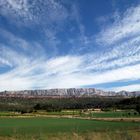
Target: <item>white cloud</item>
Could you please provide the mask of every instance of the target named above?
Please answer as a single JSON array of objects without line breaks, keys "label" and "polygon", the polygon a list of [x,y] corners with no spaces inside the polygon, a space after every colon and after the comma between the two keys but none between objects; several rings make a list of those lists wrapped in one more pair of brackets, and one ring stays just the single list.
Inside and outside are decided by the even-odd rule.
[{"label": "white cloud", "polygon": [[[65,56],[57,57],[49,59],[45,58],[46,59],[36,59],[32,62],[29,57],[26,62],[18,63],[18,66],[14,68],[10,71],[6,73],[0,75],[0,85],[1,89],[0,90],[14,90],[27,89],[31,89],[35,87],[42,88],[61,88],[78,87],[95,84],[105,83],[117,81],[122,80],[130,80],[139,79],[140,77],[139,70],[140,72],[140,64],[137,64],[132,66],[128,66],[116,69],[106,71],[102,72],[93,72],[89,70],[84,70],[86,69],[88,64],[86,63],[88,58],[85,56],[74,56],[68,55],[70,56]],[[17,58],[17,56],[20,60],[24,58],[22,55],[22,57],[15,53],[13,57]]]},{"label": "white cloud", "polygon": [[[57,22],[65,20],[67,17],[68,16],[66,8],[59,2],[55,0],[36,0],[32,1],[26,0],[1,0],[0,3],[0,10],[1,14],[8,18],[12,19],[13,17],[13,22],[16,18],[16,24],[17,22],[24,25],[29,25],[29,23],[35,24],[39,23],[46,24],[52,24],[53,22]],[[25,23],[27,22],[28,24]]]},{"label": "white cloud", "polygon": [[3,58],[0,58],[0,66],[4,66],[4,65],[12,67],[11,63],[7,60]]},{"label": "white cloud", "polygon": [[110,89],[111,90],[117,91],[121,91],[125,89],[127,91],[140,91],[140,84],[133,84],[131,85],[123,86]]},{"label": "white cloud", "polygon": [[[43,55],[42,50],[40,53],[41,45],[38,49],[35,44],[34,53],[30,56],[25,53],[17,51],[16,49],[10,48],[6,46],[1,46],[0,57],[1,63],[3,60],[3,64],[0,63],[0,65],[8,65],[13,66],[11,70],[0,75],[0,90],[19,90],[23,89],[44,88],[62,88],[79,87],[97,84],[112,82],[116,82],[122,80],[131,80],[140,79],[140,73],[139,75],[140,68],[140,64],[138,63],[140,60],[140,45],[139,47],[140,38],[138,37],[131,40],[126,43],[123,43],[110,50],[110,52],[93,53],[81,55],[75,56],[77,55],[72,55],[58,56],[49,58],[45,55]],[[25,40],[24,39],[25,44],[28,44],[29,52],[32,45]],[[16,36],[11,36],[11,42],[16,39]]]},{"label": "white cloud", "polygon": [[1,36],[0,34],[0,38],[2,35],[2,39],[3,37],[6,41],[7,40],[9,41],[5,43],[9,44],[9,46],[15,47],[19,47],[21,49],[26,50],[27,49],[28,51],[31,46],[30,47],[30,43],[29,43],[23,39],[15,35],[10,32],[9,32],[6,30],[0,28]]},{"label": "white cloud", "polygon": [[[102,31],[98,36],[98,41],[108,44],[115,44],[108,48],[99,52],[93,52],[86,54],[80,55],[76,55],[68,54],[64,56],[53,56],[50,58],[44,54],[42,45],[36,42],[29,42],[10,33],[2,30],[3,35],[8,41],[9,39],[8,45],[4,44],[0,44],[0,66],[9,66],[12,68],[10,70],[0,75],[0,90],[19,90],[23,89],[46,88],[62,88],[79,87],[97,84],[107,83],[112,82],[116,82],[122,80],[133,80],[140,79],[140,44],[140,38],[137,34],[140,32],[139,27],[139,15],[140,7],[130,9],[119,19],[112,25],[106,29]],[[67,16],[67,13],[60,17],[56,17],[66,10],[60,3],[58,3],[55,1],[51,1],[49,10],[50,10],[49,18],[51,22],[55,23],[54,22],[66,20]],[[56,46],[59,41],[56,34],[60,31],[55,28],[55,30],[51,27],[46,31],[46,36],[50,45],[51,46]],[[7,0],[11,6],[3,5],[6,9],[11,10],[14,12],[19,10],[19,14],[23,17],[21,8],[24,3],[19,4],[17,1]],[[91,40],[85,34],[85,30],[84,26],[80,23],[79,15],[75,15],[77,19],[77,23],[79,26],[80,34],[79,39],[86,41]],[[32,9],[34,11],[24,10],[31,13],[37,12],[38,15],[43,12],[38,9]],[[138,85],[134,86],[128,86],[132,89],[138,90]],[[127,37],[130,39],[117,43],[115,43]],[[129,88],[126,86],[119,88],[125,88],[122,90],[126,90]],[[45,18],[45,16],[41,15],[41,19]],[[23,7],[27,7],[30,9],[28,4]],[[37,1],[32,4],[36,5]],[[51,13],[52,8],[55,10]],[[15,12],[15,16],[18,16]],[[41,0],[37,2],[42,2]]]},{"label": "white cloud", "polygon": [[132,7],[130,8],[120,16],[119,16],[120,18],[116,20],[115,21],[113,24],[108,25],[108,27],[104,28],[98,36],[97,34],[97,42],[99,43],[106,44],[110,44],[108,45],[112,44],[116,43],[116,42],[126,38],[128,39],[129,37],[138,36],[140,33],[140,6],[136,6],[138,7]]},{"label": "white cloud", "polygon": [[15,18],[19,17],[24,19],[25,20],[29,20],[33,17],[32,16],[29,11],[29,7],[28,2],[27,0],[1,0],[0,3],[0,8],[1,6],[0,10],[1,14],[7,17],[8,18]]},{"label": "white cloud", "polygon": [[140,59],[140,37],[137,37],[132,39],[125,42],[118,44],[120,45],[115,45],[112,49],[108,49],[108,50],[104,52],[105,51],[101,51],[98,53],[92,53],[89,55],[86,55],[86,57],[88,56],[87,60],[87,67],[85,67],[85,70],[88,70],[99,71],[113,69],[121,67],[128,66],[134,64],[139,63]]}]

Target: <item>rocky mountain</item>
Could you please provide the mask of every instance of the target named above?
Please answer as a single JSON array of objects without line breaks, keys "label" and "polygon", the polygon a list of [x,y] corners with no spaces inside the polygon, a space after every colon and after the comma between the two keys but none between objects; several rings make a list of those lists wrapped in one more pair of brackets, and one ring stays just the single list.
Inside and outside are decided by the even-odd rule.
[{"label": "rocky mountain", "polygon": [[74,97],[87,97],[104,96],[118,96],[125,97],[140,96],[140,91],[131,92],[125,91],[116,92],[110,91],[106,91],[100,90],[93,88],[71,88],[67,89],[55,89],[39,90],[30,90],[14,91],[6,91],[0,92],[0,97],[50,97],[54,98],[67,97],[65,98]]}]

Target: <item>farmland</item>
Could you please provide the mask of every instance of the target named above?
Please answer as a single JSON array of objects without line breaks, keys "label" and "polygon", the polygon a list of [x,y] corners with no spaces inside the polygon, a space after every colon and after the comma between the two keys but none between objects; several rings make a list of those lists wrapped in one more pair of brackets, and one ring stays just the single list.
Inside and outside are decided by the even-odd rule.
[{"label": "farmland", "polygon": [[122,133],[122,131],[125,135],[129,135],[127,133],[128,131],[132,132],[130,134],[134,131],[135,133],[138,132],[133,130],[140,130],[140,122],[115,122],[103,121],[89,120],[77,119],[71,118],[73,119],[63,118],[47,118],[37,117],[31,118],[33,117],[29,118],[1,118],[0,121],[0,134],[1,138],[5,138],[22,139],[44,139],[48,137],[61,137],[64,135],[71,137],[75,137],[72,135],[75,134],[82,137],[82,134],[84,138],[84,136],[95,133],[95,132],[103,134],[106,132],[109,134],[113,135],[116,133]]},{"label": "farmland", "polygon": [[140,121],[139,104],[140,98],[124,99],[121,100],[117,98],[81,98],[59,99],[39,99],[5,98],[1,98],[0,109],[0,140],[48,140],[46,139],[55,140],[88,140],[139,140],[140,134]]},{"label": "farmland", "polygon": [[86,117],[95,118],[140,118],[140,114],[138,113],[134,110],[126,110],[112,111],[114,110],[106,111],[101,111],[97,112],[93,110],[95,109],[86,110],[70,109],[68,110],[64,110],[57,112],[59,111],[49,112],[45,111],[47,110],[39,110],[34,112],[28,113],[24,113],[9,111],[1,111],[0,113],[0,117],[17,117],[19,116],[24,117],[33,116],[31,117],[42,116],[47,117],[51,116],[62,117],[77,117],[88,118]]}]

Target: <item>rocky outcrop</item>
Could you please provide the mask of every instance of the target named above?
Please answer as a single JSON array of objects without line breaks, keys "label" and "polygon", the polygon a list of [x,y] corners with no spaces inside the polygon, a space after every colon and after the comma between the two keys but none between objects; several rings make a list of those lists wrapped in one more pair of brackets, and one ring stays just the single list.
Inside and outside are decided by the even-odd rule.
[{"label": "rocky outcrop", "polygon": [[103,96],[118,96],[125,97],[140,96],[140,91],[132,92],[122,91],[118,92],[108,91],[99,90],[94,88],[71,88],[67,89],[55,89],[39,90],[30,90],[14,91],[8,91],[0,92],[0,96],[13,97],[55,97],[53,98],[62,97],[86,97]]}]

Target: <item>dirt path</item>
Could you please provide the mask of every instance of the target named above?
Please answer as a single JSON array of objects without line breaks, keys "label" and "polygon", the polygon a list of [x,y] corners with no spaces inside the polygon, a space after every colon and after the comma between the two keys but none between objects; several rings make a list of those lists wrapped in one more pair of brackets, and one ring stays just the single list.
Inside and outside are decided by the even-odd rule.
[{"label": "dirt path", "polygon": [[71,118],[82,119],[93,120],[97,120],[112,121],[127,121],[140,122],[140,117],[136,118],[132,117],[134,118],[128,118],[124,117],[120,118],[122,117],[114,118],[98,118],[84,117],[77,116],[67,115],[61,115],[63,116],[57,115],[41,115],[35,114],[37,115],[26,115],[12,116],[0,116],[2,118],[26,118],[39,117],[54,118]]}]

